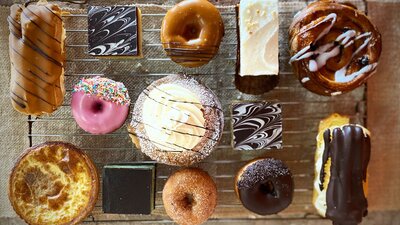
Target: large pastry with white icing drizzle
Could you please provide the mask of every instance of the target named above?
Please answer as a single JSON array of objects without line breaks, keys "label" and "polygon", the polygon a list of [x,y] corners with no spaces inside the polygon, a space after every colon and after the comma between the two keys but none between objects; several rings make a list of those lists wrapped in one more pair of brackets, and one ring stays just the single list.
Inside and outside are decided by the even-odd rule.
[{"label": "large pastry with white icing drizzle", "polygon": [[18,111],[24,114],[31,115],[39,115],[53,112],[62,104],[65,92],[64,83],[65,49],[64,45],[65,35],[65,30],[61,16],[62,12],[60,8],[54,4],[49,4],[45,1],[40,1],[37,3],[32,3],[28,5],[24,5],[16,4],[11,7],[8,19],[10,32],[9,39],[9,47],[11,66],[11,72],[10,95],[13,107]]},{"label": "large pastry with white icing drizzle", "polygon": [[295,73],[303,86],[313,92],[322,95],[338,95],[352,90],[363,84],[376,70],[381,52],[381,36],[379,32],[366,15],[351,4],[342,4],[335,1],[321,0],[310,4],[308,7],[296,14],[289,30],[290,41],[289,42],[291,55],[290,62],[292,65]]},{"label": "large pastry with white icing drizzle", "polygon": [[237,10],[238,18],[238,35],[239,43],[238,50],[237,71],[235,77],[235,85],[239,91],[249,94],[261,94],[273,89],[278,83],[279,79],[278,75],[279,69],[279,53],[278,34],[279,30],[278,7],[278,0],[242,0],[238,6]]},{"label": "large pastry with white icing drizzle", "polygon": [[371,146],[370,139],[370,132],[365,128],[356,124],[349,124],[349,118],[338,114],[332,114],[331,116],[321,121],[319,127],[319,132],[317,138],[317,147],[315,155],[315,173],[313,199],[313,204],[321,216],[331,219],[334,225],[356,225],[361,222],[363,217],[367,215],[367,209],[368,205],[367,198],[367,167],[369,162]]},{"label": "large pastry with white icing drizzle", "polygon": [[209,155],[220,140],[223,131],[224,119],[220,102],[211,90],[201,84],[193,78],[185,75],[170,75],[154,82],[147,87],[139,96],[134,108],[132,116],[132,120],[128,128],[129,133],[135,145],[143,152],[151,158],[159,162],[171,165],[188,165],[199,162]]}]

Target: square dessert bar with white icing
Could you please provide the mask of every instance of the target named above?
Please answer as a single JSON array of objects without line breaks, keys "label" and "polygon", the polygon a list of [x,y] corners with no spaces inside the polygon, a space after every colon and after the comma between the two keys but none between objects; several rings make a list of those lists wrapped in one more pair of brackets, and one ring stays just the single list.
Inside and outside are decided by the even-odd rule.
[{"label": "square dessert bar with white icing", "polygon": [[90,55],[97,56],[113,56],[136,57],[142,57],[141,42],[141,16],[139,8],[135,6],[88,6],[88,51]]},{"label": "square dessert bar with white icing", "polygon": [[282,122],[281,107],[279,103],[263,102],[239,102],[237,103],[233,103],[232,108],[232,124],[233,138],[232,145],[235,150],[247,150],[270,149],[282,149]]}]

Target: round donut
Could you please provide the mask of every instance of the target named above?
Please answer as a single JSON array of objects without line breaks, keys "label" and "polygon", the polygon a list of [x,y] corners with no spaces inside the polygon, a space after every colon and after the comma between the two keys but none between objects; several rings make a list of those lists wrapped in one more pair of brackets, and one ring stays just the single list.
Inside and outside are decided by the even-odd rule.
[{"label": "round donut", "polygon": [[162,196],[165,209],[168,215],[177,223],[181,225],[197,225],[206,221],[213,213],[217,203],[217,190],[216,185],[207,172],[197,168],[186,168],[178,171],[169,177],[164,187]]},{"label": "round donut", "polygon": [[169,10],[163,20],[161,30],[161,40],[164,49],[169,57],[175,62],[186,67],[198,67],[208,63],[213,58],[217,52],[222,38],[224,34],[224,27],[222,18],[218,10],[213,4],[206,0],[184,0]]},{"label": "round donut", "polygon": [[235,179],[235,192],[245,208],[260,215],[268,215],[277,213],[281,211],[291,204],[294,190],[294,184],[291,173],[286,165],[280,160],[269,158],[265,158],[261,159],[257,159],[250,162],[240,169]]},{"label": "round donut", "polygon": [[93,134],[104,134],[112,132],[121,127],[126,120],[129,110],[130,100],[127,89],[122,83],[114,81],[110,79],[97,76],[93,78],[83,79],[74,87],[71,104],[73,117],[79,126],[86,131]]}]

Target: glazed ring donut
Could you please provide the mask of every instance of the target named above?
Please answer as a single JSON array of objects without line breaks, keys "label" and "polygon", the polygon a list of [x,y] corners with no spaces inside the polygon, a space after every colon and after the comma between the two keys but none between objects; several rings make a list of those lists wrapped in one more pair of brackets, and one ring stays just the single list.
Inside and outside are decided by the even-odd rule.
[{"label": "glazed ring donut", "polygon": [[278,213],[290,205],[292,201],[294,189],[294,182],[291,173],[286,165],[282,161],[271,158],[263,158],[251,161],[241,168],[235,179],[235,191],[244,207],[251,211],[260,215],[268,215]]},{"label": "glazed ring donut", "polygon": [[178,171],[169,177],[164,187],[162,196],[165,209],[168,215],[177,223],[181,225],[197,225],[206,221],[213,213],[217,203],[217,190],[216,185],[208,173],[200,169],[194,168],[187,168]]},{"label": "glazed ring donut", "polygon": [[169,57],[175,62],[186,67],[197,67],[206,64],[214,57],[218,50],[222,38],[224,34],[224,28],[221,16],[217,8],[211,3],[206,0],[185,0],[176,5],[168,11],[162,23],[161,32],[161,40],[164,49]]},{"label": "glazed ring donut", "polygon": [[122,126],[126,119],[129,111],[130,99],[126,87],[122,83],[114,81],[110,79],[97,76],[97,77],[87,79],[83,79],[74,87],[71,105],[73,117],[74,117],[78,125],[84,130],[93,134],[106,134],[114,131]]}]

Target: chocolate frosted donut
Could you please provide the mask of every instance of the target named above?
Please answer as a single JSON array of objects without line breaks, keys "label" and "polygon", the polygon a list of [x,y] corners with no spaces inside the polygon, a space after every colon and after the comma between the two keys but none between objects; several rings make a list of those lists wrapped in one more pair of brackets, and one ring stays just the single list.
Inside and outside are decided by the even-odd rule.
[{"label": "chocolate frosted donut", "polygon": [[205,222],[213,213],[217,203],[217,190],[216,185],[208,173],[200,169],[194,168],[187,168],[178,171],[169,177],[164,187],[162,196],[165,209],[168,215],[177,223],[181,225],[196,225]]},{"label": "chocolate frosted donut", "polygon": [[214,57],[218,50],[222,38],[224,34],[224,25],[220,14],[217,8],[211,3],[206,0],[185,0],[176,5],[168,11],[162,23],[161,32],[161,41],[164,49],[169,57],[175,62],[186,67],[199,67],[209,62]]},{"label": "chocolate frosted donut", "polygon": [[292,201],[294,186],[293,180],[290,172],[287,166],[282,161],[270,158],[266,158],[262,159],[258,159],[250,162],[243,167],[241,169],[238,173],[235,180],[235,191],[242,203],[244,207],[253,212],[262,215],[267,215],[277,213],[286,208]]}]

